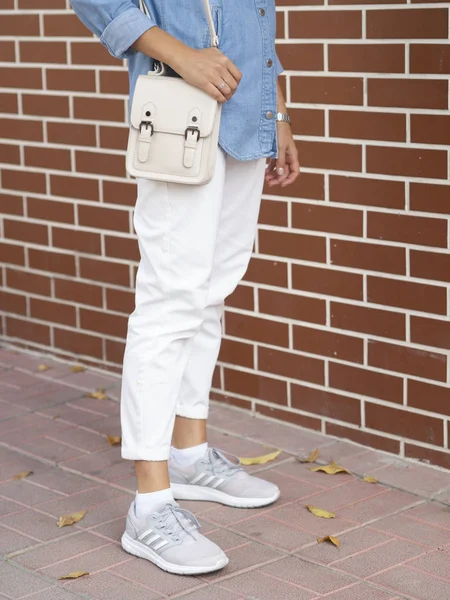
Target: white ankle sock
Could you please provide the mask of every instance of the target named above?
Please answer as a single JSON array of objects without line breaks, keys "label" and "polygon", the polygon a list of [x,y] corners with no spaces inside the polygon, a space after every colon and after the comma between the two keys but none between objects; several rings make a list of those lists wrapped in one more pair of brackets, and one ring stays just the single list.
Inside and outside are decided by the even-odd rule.
[{"label": "white ankle sock", "polygon": [[171,456],[179,465],[184,466],[189,466],[193,464],[204,456],[208,448],[208,443],[204,443],[199,445],[188,448],[182,449],[178,449],[172,446],[171,449]]},{"label": "white ankle sock", "polygon": [[136,516],[140,519],[146,517],[168,503],[173,503],[174,501],[172,490],[169,488],[164,490],[148,493],[142,493],[136,492],[135,507]]}]

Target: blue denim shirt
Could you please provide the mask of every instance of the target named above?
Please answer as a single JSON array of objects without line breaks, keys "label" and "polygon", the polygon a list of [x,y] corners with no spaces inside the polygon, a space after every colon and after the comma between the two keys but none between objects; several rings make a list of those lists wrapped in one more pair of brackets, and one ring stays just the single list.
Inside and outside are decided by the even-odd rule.
[{"label": "blue denim shirt", "polygon": [[[276,157],[277,153],[275,116],[277,109],[276,82],[282,68],[275,51],[276,16],[275,11],[275,0],[210,0],[214,22],[219,39],[219,49],[234,62],[244,75],[234,97],[223,106],[219,143],[226,152],[238,160],[249,160],[264,157]],[[152,59],[143,54],[135,51],[130,47],[145,31],[156,25],[191,47],[200,49],[210,45],[209,29],[201,0],[145,0],[152,18],[147,17],[139,8],[139,0],[71,0],[72,7],[83,23],[100,38],[102,43],[112,55],[120,59],[127,58],[130,77],[130,106],[137,78],[153,68]]]}]

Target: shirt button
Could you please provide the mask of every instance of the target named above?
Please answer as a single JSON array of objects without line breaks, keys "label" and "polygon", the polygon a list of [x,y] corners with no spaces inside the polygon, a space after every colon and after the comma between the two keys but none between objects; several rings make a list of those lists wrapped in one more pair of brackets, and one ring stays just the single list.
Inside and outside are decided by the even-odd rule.
[{"label": "shirt button", "polygon": [[270,120],[270,119],[274,118],[272,117],[274,116],[272,111],[268,111],[266,114],[266,118]]},{"label": "shirt button", "polygon": [[259,9],[259,13],[261,16],[265,16],[266,12],[265,14],[265,9],[261,8]]},{"label": "shirt button", "polygon": [[268,59],[266,65],[267,63],[267,67],[272,67],[273,63],[272,59]]}]

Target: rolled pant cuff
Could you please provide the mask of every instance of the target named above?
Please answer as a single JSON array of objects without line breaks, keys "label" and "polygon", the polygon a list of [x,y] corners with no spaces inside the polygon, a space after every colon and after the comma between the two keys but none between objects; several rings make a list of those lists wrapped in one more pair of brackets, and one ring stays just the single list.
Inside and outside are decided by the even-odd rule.
[{"label": "rolled pant cuff", "polygon": [[176,410],[176,415],[181,417],[193,419],[208,419],[208,407],[192,407],[180,405],[177,405]]},{"label": "rolled pant cuff", "polygon": [[169,459],[170,455],[170,446],[165,446],[158,448],[153,449],[139,448],[130,448],[122,446],[121,455],[123,459],[130,460],[157,461],[165,461]]}]

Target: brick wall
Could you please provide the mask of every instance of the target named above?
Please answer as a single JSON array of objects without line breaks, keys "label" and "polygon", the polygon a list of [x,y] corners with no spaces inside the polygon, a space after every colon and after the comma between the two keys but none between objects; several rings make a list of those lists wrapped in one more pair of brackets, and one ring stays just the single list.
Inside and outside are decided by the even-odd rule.
[{"label": "brick wall", "polygon": [[[450,277],[448,214],[450,203],[449,159],[450,127],[448,82],[450,67],[448,4],[344,0],[278,0],[279,55],[286,69],[284,83],[304,173],[293,188],[267,191],[264,197],[255,254],[245,280],[229,302],[225,318],[226,335],[215,380],[214,397],[278,418],[393,452],[450,467],[448,436],[450,411],[449,366],[450,330],[448,288]],[[1,176],[0,215],[0,256],[2,340],[110,367],[120,366],[128,313],[133,309],[133,284],[138,257],[131,221],[136,186],[125,176],[124,151],[126,143],[127,77],[124,65],[111,57],[70,12],[67,0],[0,0],[0,158]]]}]

